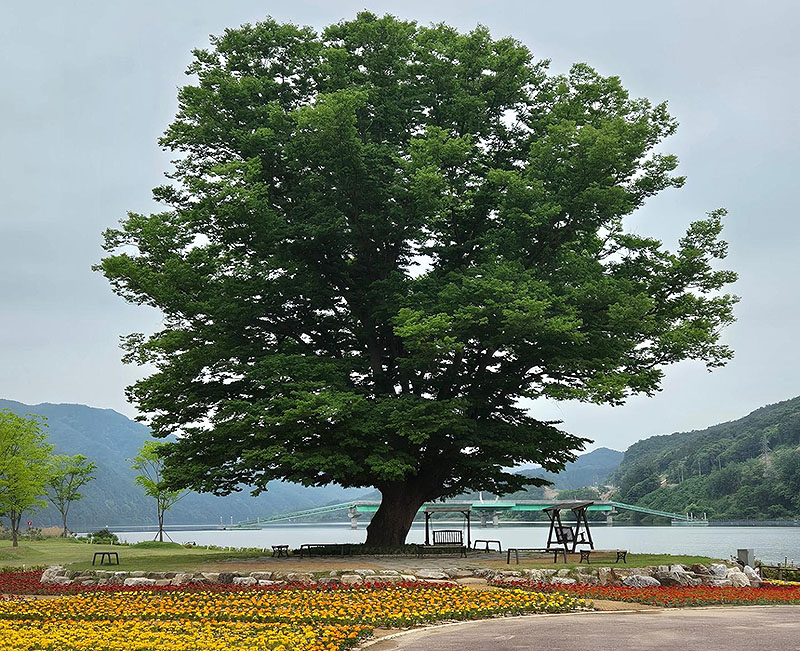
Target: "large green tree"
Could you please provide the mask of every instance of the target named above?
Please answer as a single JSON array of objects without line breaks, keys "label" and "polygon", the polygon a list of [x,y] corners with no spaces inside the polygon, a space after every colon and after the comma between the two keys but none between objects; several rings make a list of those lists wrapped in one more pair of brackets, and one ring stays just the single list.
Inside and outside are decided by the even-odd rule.
[{"label": "large green tree", "polygon": [[657,392],[666,364],[693,358],[718,367],[732,355],[718,340],[721,327],[732,321],[733,298],[718,291],[736,275],[712,269],[713,259],[725,257],[720,210],[691,225],[674,253],[654,239],[625,231],[622,221],[659,190],[682,185],[675,157],[659,151],[658,144],[677,128],[665,105],[631,98],[616,77],[603,77],[584,64],[564,75],[553,75],[519,41],[493,38],[483,26],[465,34],[445,25],[427,26],[364,13],[318,32],[270,20],[225,31],[208,50],[195,50],[190,83],[179,91],[179,111],[160,143],[177,156],[170,183],[154,191],[166,210],[152,215],[132,214],[104,237],[108,255],[99,266],[118,294],[163,312],[165,328],[149,336],[134,334],[126,340],[127,361],[154,365],[156,370],[128,391],[158,436],[180,435],[165,451],[171,485],[221,493],[279,478],[305,483],[375,486],[383,500],[368,529],[368,544],[401,544],[421,503],[474,489],[505,493],[536,482],[507,470],[519,462],[534,462],[557,472],[586,441],[534,416],[519,401],[542,397],[620,404],[629,394]]},{"label": "large green tree", "polygon": [[53,446],[47,443],[46,425],[39,416],[21,417],[4,408],[0,413],[0,515],[9,518],[13,546],[17,547],[22,514],[26,511],[31,511],[47,505],[43,498],[47,493],[46,485],[50,468],[49,464]]}]

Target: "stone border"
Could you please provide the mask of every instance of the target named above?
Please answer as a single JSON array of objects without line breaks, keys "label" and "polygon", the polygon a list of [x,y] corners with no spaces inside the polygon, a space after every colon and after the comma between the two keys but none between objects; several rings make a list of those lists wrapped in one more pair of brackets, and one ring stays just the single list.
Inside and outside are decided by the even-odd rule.
[{"label": "stone border", "polygon": [[743,570],[737,565],[720,564],[709,565],[666,565],[635,568],[580,565],[573,569],[543,569],[507,570],[459,568],[417,569],[405,574],[395,570],[358,569],[354,570],[333,570],[327,574],[277,571],[229,572],[204,572],[200,573],[88,570],[71,570],[58,566],[50,566],[42,574],[41,583],[51,585],[73,585],[176,586],[192,584],[224,584],[250,586],[279,586],[292,584],[311,585],[361,585],[414,582],[481,583],[501,582],[518,579],[543,584],[573,584],[645,587],[656,586],[715,586],[756,587],[761,585],[761,578],[747,565]]}]

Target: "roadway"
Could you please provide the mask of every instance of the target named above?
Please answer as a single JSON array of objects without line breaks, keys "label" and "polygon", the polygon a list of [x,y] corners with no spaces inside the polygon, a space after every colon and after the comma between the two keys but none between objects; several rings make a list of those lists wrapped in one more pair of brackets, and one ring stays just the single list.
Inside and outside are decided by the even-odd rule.
[{"label": "roadway", "polygon": [[551,651],[679,650],[684,651],[750,651],[757,649],[800,651],[800,606],[746,606],[748,607],[687,609],[638,612],[609,612],[504,618],[447,625],[404,633],[364,645],[370,651],[399,651],[424,649],[428,651],[517,651],[535,649]]}]

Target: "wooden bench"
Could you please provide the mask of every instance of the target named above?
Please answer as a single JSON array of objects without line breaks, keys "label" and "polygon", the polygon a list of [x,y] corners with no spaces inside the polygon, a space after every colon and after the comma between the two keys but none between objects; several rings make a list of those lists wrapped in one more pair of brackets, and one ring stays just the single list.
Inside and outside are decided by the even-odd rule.
[{"label": "wooden bench", "polygon": [[562,548],[508,548],[507,553],[507,564],[510,564],[510,558],[513,551],[516,561],[519,565],[519,552],[542,553],[553,554],[553,563],[557,562],[559,554],[562,554],[566,564],[567,558],[566,550]]},{"label": "wooden bench", "polygon": [[272,545],[272,557],[288,557],[288,553],[289,545],[285,544],[286,545]]},{"label": "wooden bench", "polygon": [[502,552],[501,540],[476,539],[473,543],[473,549],[476,550],[478,549],[478,545],[479,543],[483,545],[483,549],[487,554],[490,550],[490,546],[496,544],[498,552]]},{"label": "wooden bench", "polygon": [[320,550],[334,548],[338,548],[341,556],[345,556],[345,550],[349,550],[351,546],[347,543],[312,543],[310,544],[301,544],[299,550],[299,556],[301,559],[305,555],[311,556],[315,550]]},{"label": "wooden bench", "polygon": [[[92,565],[94,566],[99,556],[100,561],[99,564],[104,566],[105,562],[105,559],[107,559],[109,565],[114,564],[119,565],[119,559],[118,552],[102,551],[104,552],[95,552],[93,556]],[[115,563],[112,563],[112,556],[115,560]]]},{"label": "wooden bench", "polygon": [[616,555],[616,563],[622,562],[627,563],[626,559],[628,550],[616,549],[605,550],[593,549],[584,549],[578,550],[580,553],[580,563],[585,562],[590,565],[590,557],[592,554],[599,555]]},{"label": "wooden bench", "polygon": [[433,530],[433,545],[424,544],[417,546],[417,555],[421,557],[428,551],[438,553],[453,553],[458,552],[461,557],[466,557],[466,548],[463,543],[463,538],[461,530]]}]

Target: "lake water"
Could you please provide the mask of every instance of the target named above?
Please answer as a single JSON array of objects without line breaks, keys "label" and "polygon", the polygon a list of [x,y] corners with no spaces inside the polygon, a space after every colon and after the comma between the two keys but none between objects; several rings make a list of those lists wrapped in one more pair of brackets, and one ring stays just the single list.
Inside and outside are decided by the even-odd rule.
[{"label": "lake water", "polygon": [[[701,527],[593,526],[591,532],[597,548],[626,548],[632,553],[663,553],[707,556],[717,558],[735,557],[737,548],[753,548],[757,558],[767,563],[783,562],[787,557],[790,563],[800,562],[800,527]],[[258,530],[196,530],[168,531],[172,540],[179,543],[193,542],[199,545],[266,548],[274,544],[289,544],[293,549],[304,543],[345,542],[364,543],[366,533],[363,527],[353,531],[347,524],[296,524],[279,526],[268,526]],[[498,527],[472,527],[471,539],[496,539],[502,542],[503,548],[545,546],[547,537],[547,526],[502,525]],[[130,543],[153,539],[154,531],[117,532],[121,539]],[[424,541],[424,526],[415,524],[408,536],[408,543],[420,543]],[[447,524],[437,522],[436,528],[462,528],[460,524],[453,523]]]}]

